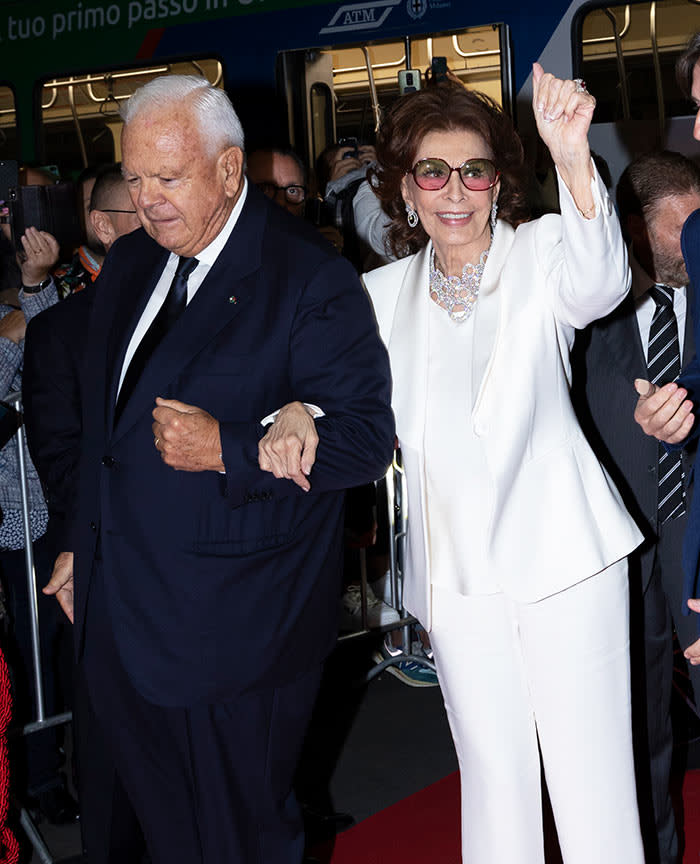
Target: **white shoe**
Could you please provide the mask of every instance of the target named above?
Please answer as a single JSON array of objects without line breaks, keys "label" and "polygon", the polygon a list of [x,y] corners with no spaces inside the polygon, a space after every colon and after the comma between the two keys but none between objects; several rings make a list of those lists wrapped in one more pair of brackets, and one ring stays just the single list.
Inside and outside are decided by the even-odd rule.
[{"label": "white shoe", "polygon": [[[362,628],[362,612],[361,585],[348,585],[342,597],[341,616],[341,630],[348,631],[358,630]],[[372,628],[384,626],[397,622],[399,618],[398,612],[393,608],[379,599],[368,584],[367,589],[367,627]]]}]

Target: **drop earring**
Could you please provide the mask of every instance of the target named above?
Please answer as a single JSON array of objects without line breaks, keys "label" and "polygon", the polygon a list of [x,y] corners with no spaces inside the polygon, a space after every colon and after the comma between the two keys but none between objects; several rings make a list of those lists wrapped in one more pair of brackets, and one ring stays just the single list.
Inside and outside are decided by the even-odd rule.
[{"label": "drop earring", "polygon": [[418,225],[419,219],[417,212],[409,205],[407,203],[405,206],[407,217],[407,222],[410,227],[414,228]]},{"label": "drop earring", "polygon": [[497,220],[498,207],[496,199],[493,199],[492,206],[490,216],[490,225],[492,234],[495,232]]}]

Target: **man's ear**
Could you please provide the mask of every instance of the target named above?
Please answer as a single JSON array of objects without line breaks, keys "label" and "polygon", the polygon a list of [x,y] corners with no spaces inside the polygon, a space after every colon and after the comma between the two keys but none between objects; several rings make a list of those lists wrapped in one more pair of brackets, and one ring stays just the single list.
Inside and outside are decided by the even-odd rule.
[{"label": "man's ear", "polygon": [[232,146],[223,151],[220,155],[218,161],[218,165],[223,178],[224,186],[227,197],[236,198],[240,189],[243,176],[243,171],[244,155],[242,149],[238,147]]},{"label": "man's ear", "polygon": [[99,210],[93,210],[89,212],[88,217],[98,239],[107,250],[117,238],[116,232],[108,214]]}]

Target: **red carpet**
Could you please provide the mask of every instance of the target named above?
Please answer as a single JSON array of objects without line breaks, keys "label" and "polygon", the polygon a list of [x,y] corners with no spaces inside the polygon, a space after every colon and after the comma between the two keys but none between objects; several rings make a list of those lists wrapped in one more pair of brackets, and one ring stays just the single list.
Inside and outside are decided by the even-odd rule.
[{"label": "red carpet", "polygon": [[[459,833],[459,791],[458,774],[454,773],[421,791],[376,814],[341,834],[335,839],[335,845],[316,850],[312,854],[325,864],[438,864],[460,864]],[[685,818],[685,845],[684,864],[696,864],[700,859],[700,770],[686,772],[683,787],[683,795]]]}]

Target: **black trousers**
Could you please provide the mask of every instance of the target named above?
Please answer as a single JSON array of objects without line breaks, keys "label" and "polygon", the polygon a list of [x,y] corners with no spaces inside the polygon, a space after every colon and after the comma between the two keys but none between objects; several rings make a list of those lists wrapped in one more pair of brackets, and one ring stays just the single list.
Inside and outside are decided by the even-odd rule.
[{"label": "black trousers", "polygon": [[[131,683],[118,657],[105,600],[101,568],[98,563],[93,576],[87,614],[84,663],[90,707],[113,762],[116,779],[113,802],[123,821],[125,795],[141,827],[152,864],[297,864],[303,859],[304,840],[301,814],[292,787],[298,757],[320,681],[321,666],[307,671],[295,681],[284,686],[245,692],[227,703],[178,708],[159,706],[144,699]],[[90,847],[86,850],[91,864],[103,864]],[[232,638],[231,663],[237,662]]]},{"label": "black trousers", "polygon": [[686,519],[669,521],[661,526],[659,540],[655,548],[651,577],[646,588],[642,590],[637,555],[630,555],[630,634],[633,736],[639,810],[647,864],[678,864],[679,846],[670,787],[674,743],[671,710],[674,659],[673,654],[673,630],[675,625],[683,648],[696,639],[697,620],[681,615],[683,575],[679,559]]}]

